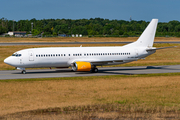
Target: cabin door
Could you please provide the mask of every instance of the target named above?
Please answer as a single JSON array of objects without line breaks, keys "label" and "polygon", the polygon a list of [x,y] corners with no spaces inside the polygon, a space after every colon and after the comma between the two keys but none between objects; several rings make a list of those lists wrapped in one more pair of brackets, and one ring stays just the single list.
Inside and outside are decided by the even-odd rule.
[{"label": "cabin door", "polygon": [[34,56],[33,51],[29,51],[29,61],[34,61]]},{"label": "cabin door", "polygon": [[135,49],[135,57],[137,58],[139,54],[138,53],[138,49]]}]

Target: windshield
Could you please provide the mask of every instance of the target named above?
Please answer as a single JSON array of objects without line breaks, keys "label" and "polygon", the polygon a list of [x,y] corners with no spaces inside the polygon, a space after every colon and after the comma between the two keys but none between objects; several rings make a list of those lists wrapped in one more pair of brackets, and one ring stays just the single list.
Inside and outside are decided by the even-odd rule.
[{"label": "windshield", "polygon": [[11,55],[14,56],[16,56],[16,54]]},{"label": "windshield", "polygon": [[13,54],[11,55],[13,56],[20,57],[22,55],[20,54],[15,53]]}]

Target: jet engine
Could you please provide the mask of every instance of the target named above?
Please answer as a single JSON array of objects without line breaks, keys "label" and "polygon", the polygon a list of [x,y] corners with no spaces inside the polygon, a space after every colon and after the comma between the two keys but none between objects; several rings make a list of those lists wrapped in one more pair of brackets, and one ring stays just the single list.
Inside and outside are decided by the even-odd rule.
[{"label": "jet engine", "polygon": [[75,62],[71,65],[74,72],[75,71],[91,71],[94,67],[91,63],[87,62],[83,62],[81,61],[79,62]]}]

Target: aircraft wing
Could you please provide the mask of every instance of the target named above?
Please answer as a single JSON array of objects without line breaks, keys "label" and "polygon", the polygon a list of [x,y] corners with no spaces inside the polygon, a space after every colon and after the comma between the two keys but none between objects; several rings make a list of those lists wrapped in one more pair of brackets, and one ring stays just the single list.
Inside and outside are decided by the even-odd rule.
[{"label": "aircraft wing", "polygon": [[101,65],[111,63],[119,62],[123,62],[123,60],[116,60],[104,61],[101,60],[97,61],[88,61],[94,65]]},{"label": "aircraft wing", "polygon": [[72,62],[70,63],[78,62],[76,61],[88,62],[94,65],[104,65],[110,63],[117,63],[115,62],[121,63],[122,61],[122,63],[127,60],[106,60],[92,59],[87,60],[89,59],[78,59],[80,60],[75,60]]}]

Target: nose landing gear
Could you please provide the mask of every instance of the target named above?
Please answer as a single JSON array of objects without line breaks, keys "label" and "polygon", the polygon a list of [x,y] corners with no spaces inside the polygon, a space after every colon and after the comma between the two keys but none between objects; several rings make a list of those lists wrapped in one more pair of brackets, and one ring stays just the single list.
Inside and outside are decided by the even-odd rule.
[{"label": "nose landing gear", "polygon": [[21,72],[22,74],[26,74],[26,72],[25,68],[19,68],[17,67],[18,70],[23,70]]}]

